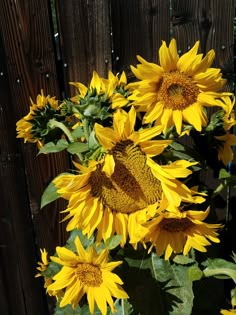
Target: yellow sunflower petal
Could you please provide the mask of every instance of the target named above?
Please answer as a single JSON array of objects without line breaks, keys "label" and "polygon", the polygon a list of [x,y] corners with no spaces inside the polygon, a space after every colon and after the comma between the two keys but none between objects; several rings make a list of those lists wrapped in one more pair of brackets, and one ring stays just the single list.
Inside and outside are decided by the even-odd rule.
[{"label": "yellow sunflower petal", "polygon": [[161,46],[159,50],[159,58],[161,67],[163,68],[165,72],[169,72],[177,69],[176,68],[178,58],[176,46],[176,42],[173,38],[170,43],[170,48],[167,48],[166,43],[167,42],[163,41]]},{"label": "yellow sunflower petal", "polygon": [[188,74],[188,72],[192,70],[192,66],[194,61],[196,57],[199,46],[199,41],[197,41],[193,47],[186,53],[180,57],[177,63],[177,67],[180,71],[185,73]]},{"label": "yellow sunflower petal", "polygon": [[115,143],[119,141],[119,138],[116,132],[110,128],[104,127],[96,123],[95,122],[94,128],[96,136],[101,145],[106,149],[111,150]]}]

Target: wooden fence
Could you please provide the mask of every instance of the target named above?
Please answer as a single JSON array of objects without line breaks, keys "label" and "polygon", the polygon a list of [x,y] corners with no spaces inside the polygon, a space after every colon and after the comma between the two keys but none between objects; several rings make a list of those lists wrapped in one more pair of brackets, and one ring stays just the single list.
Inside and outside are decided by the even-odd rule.
[{"label": "wooden fence", "polygon": [[46,247],[51,255],[54,251],[55,246],[63,244],[66,239],[63,225],[58,223],[60,217],[59,212],[65,206],[61,201],[51,204],[41,211],[39,206],[42,193],[47,184],[59,173],[68,169],[69,163],[66,154],[58,154],[47,156],[37,156],[35,146],[16,140],[15,122],[29,111],[29,96],[34,100],[42,88],[45,92],[60,99],[71,94],[66,82],[73,81],[89,83],[92,71],[96,70],[102,76],[106,76],[109,69],[117,72],[125,69],[130,76],[129,66],[137,64],[135,55],[139,54],[148,60],[156,62],[158,48],[163,40],[169,41],[173,35],[177,40],[179,53],[186,51],[200,38],[202,53],[212,48],[216,51],[216,66],[220,67],[232,88],[234,69],[233,57],[234,53],[234,35],[233,37],[234,0],[67,0],[56,0],[55,2],[46,0],[0,0],[0,179],[0,192],[1,196],[0,209],[0,315],[47,315],[52,313],[52,307],[45,297],[41,282],[34,277],[39,247]]}]

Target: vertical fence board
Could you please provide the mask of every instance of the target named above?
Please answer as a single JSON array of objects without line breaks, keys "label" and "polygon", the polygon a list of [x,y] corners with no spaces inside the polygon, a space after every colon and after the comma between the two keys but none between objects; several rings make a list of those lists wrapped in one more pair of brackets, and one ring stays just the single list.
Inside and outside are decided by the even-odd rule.
[{"label": "vertical fence board", "polygon": [[177,0],[172,0],[173,12],[173,17],[172,17],[174,36],[177,40],[179,50],[186,51],[194,44],[196,40],[200,40],[200,48],[203,53],[213,48],[216,52],[215,64],[222,69],[223,73],[234,72],[233,52],[234,44],[233,24],[234,12],[234,0],[207,0],[203,1],[199,0],[189,0],[185,1]]},{"label": "vertical fence board", "polygon": [[[49,182],[59,173],[68,169],[69,164],[66,154],[44,155],[37,157],[37,151],[34,145],[28,144],[22,146],[15,138],[15,122],[29,111],[29,96],[34,100],[42,88],[46,94],[58,97],[64,96],[64,88],[67,97],[75,91],[68,85],[68,81],[78,81],[88,84],[94,69],[104,77],[111,68],[115,73],[125,70],[129,78],[133,78],[129,64],[137,65],[136,54],[140,55],[151,62],[158,62],[157,52],[162,40],[169,42],[170,36],[176,37],[180,53],[185,52],[199,39],[201,43],[200,51],[204,53],[212,48],[216,50],[216,59],[214,65],[221,68],[226,78],[231,79],[227,88],[231,89],[234,70],[233,53],[233,28],[234,0],[173,0],[169,1],[153,0],[56,0],[59,36],[56,56],[50,12],[50,0],[0,0],[0,47],[1,49],[1,34],[4,51],[0,49],[0,124],[1,128],[0,139],[0,183],[1,189],[0,242],[1,264],[0,281],[0,315],[12,315],[17,310],[17,315],[45,315],[53,313],[53,303],[47,303],[38,279],[34,279],[37,250],[38,246],[47,248],[51,255],[54,251],[56,246],[64,243],[66,239],[65,224],[58,223],[61,218],[58,211],[65,208],[64,201],[58,201],[40,210],[39,206],[42,193]],[[203,175],[205,182],[213,177],[209,173]],[[223,292],[218,302],[225,298]],[[62,77],[63,84],[58,84]]]},{"label": "vertical fence board", "polygon": [[0,69],[0,124],[1,128],[0,139],[0,180],[1,194],[0,217],[0,299],[0,314],[5,315],[18,314],[22,315],[31,314],[38,315],[47,314],[47,309],[44,297],[38,280],[34,277],[35,273],[36,257],[33,226],[32,224],[26,184],[26,180],[24,172],[24,165],[19,153],[19,147],[15,138],[15,131],[14,112],[10,96],[10,92],[4,53],[2,49],[2,42],[0,37],[0,58],[1,62]]},{"label": "vertical fence board", "polygon": [[[49,4],[47,0],[33,1],[0,1],[0,14],[4,44],[7,57],[7,63],[9,78],[11,82],[11,93],[14,100],[13,106],[16,113],[16,120],[24,116],[29,110],[29,96],[34,100],[42,87],[46,96],[48,94],[59,96],[57,80],[57,72],[55,62],[53,34],[51,27],[49,15]],[[61,154],[37,157],[37,151],[34,145],[27,144],[23,146],[23,156],[25,163],[25,171],[27,178],[29,196],[32,215],[37,229],[41,231],[39,243],[47,247],[52,251],[60,238],[64,239],[64,236],[59,229],[58,216],[59,203],[48,207],[50,212],[40,212],[39,207],[40,199],[43,191],[49,182],[59,173],[67,169],[67,162],[65,156]]]},{"label": "vertical fence board", "polygon": [[124,69],[129,74],[130,64],[136,65],[137,63],[136,55],[140,55],[149,61],[157,62],[157,51],[161,43],[161,40],[169,40],[170,34],[170,30],[169,26],[170,22],[170,12],[169,1],[162,1],[154,0],[150,1],[146,0],[110,0],[112,24],[113,46],[113,65],[114,71],[119,72]]},{"label": "vertical fence board", "polygon": [[57,9],[59,20],[59,40],[61,47],[61,55],[65,81],[66,91],[68,92],[69,88],[67,86],[69,81],[79,81],[87,84],[90,81],[93,70],[97,71],[100,76],[106,76],[108,71],[111,67],[111,50],[110,37],[109,14],[108,0],[84,1],[66,0],[68,1],[59,0],[58,3]]},{"label": "vertical fence board", "polygon": [[[42,87],[46,96],[48,94],[59,97],[59,93],[57,79],[57,73],[55,61],[53,33],[51,27],[49,13],[49,2],[46,0],[36,0],[34,1],[0,1],[0,21],[6,58],[7,68],[10,85],[10,90],[12,102],[10,110],[16,114],[11,119],[13,123],[11,127],[15,131],[15,122],[29,112],[30,96],[35,101],[37,95]],[[65,242],[65,234],[64,229],[59,222],[59,210],[64,209],[61,202],[55,203],[40,211],[40,201],[43,191],[49,182],[59,173],[68,169],[68,165],[67,160],[64,154],[37,157],[37,151],[34,145],[28,144],[22,146],[21,154],[23,158],[25,167],[24,172],[26,176],[29,200],[28,204],[30,208],[35,230],[37,234],[35,240],[40,247],[46,247],[50,254],[54,253],[56,244],[57,245]],[[30,295],[30,284],[25,280],[21,279],[24,286],[21,293],[25,295],[26,305],[30,309],[26,314],[43,314],[41,313],[36,301],[34,306],[37,310],[33,311],[30,304],[31,300],[26,296]],[[14,220],[16,227],[20,229],[22,224],[18,218],[19,214],[16,204],[14,211],[15,216]],[[34,251],[29,245],[25,261],[33,256]],[[27,260],[31,268],[35,268],[35,263],[31,260]],[[19,141],[22,145],[24,141]]]}]

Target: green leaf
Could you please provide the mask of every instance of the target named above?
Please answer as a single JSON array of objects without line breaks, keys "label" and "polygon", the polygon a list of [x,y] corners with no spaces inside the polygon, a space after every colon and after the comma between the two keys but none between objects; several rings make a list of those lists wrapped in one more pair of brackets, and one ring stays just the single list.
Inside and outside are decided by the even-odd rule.
[{"label": "green leaf", "polygon": [[74,143],[70,143],[67,148],[67,151],[72,154],[82,153],[88,151],[89,147],[88,149],[88,145],[87,143],[77,142],[72,142]]},{"label": "green leaf", "polygon": [[122,237],[121,235],[115,235],[110,237],[106,240],[105,245],[109,250],[111,250],[115,248],[120,244]]},{"label": "green leaf", "polygon": [[[90,307],[86,304],[79,310],[81,311],[77,314],[75,315],[91,315],[89,308]],[[94,315],[102,315],[102,314],[98,308],[96,304],[95,303]]]},{"label": "green leaf", "polygon": [[173,259],[173,260],[176,264],[185,265],[191,264],[195,263],[195,260],[194,259],[187,256],[181,255],[176,255]]},{"label": "green leaf", "polygon": [[203,270],[204,277],[210,277],[212,276],[221,279],[225,279],[232,278],[232,279],[236,284],[236,264],[225,260],[220,258],[217,258],[213,259],[208,259],[203,265],[207,267]]},{"label": "green leaf", "polygon": [[67,242],[67,246],[66,247],[71,250],[75,252],[76,252],[76,247],[74,243],[75,238],[78,236],[80,240],[83,247],[86,248],[92,245],[95,245],[95,239],[93,235],[89,238],[85,235],[83,234],[81,230],[77,229],[75,229],[70,232],[69,240],[68,238]]},{"label": "green leaf", "polygon": [[182,265],[178,266],[160,258],[155,254],[149,254],[144,250],[133,250],[129,248],[125,248],[118,251],[119,259],[123,258],[124,262],[119,268],[119,273],[124,283],[124,288],[130,297],[130,301],[134,309],[134,314],[157,314],[158,309],[158,315],[190,315],[192,311],[193,301],[192,282],[188,277],[187,271],[188,267]]},{"label": "green leaf", "polygon": [[197,266],[192,266],[188,268],[187,272],[189,280],[194,281],[200,280],[203,277],[203,273],[201,269]]},{"label": "green leaf", "polygon": [[152,270],[154,278],[158,281],[165,283],[164,289],[166,293],[170,294],[172,297],[172,308],[168,314],[175,315],[189,315],[192,313],[193,301],[194,296],[192,289],[192,281],[189,280],[187,272],[188,268],[184,266],[172,264],[172,265],[168,262],[163,260],[153,253],[151,257],[152,265]]},{"label": "green leaf", "polygon": [[62,266],[63,265],[60,265],[52,261],[51,261],[48,266],[46,270],[46,271],[43,272],[43,276],[45,276],[49,278],[52,278],[61,270]]},{"label": "green leaf", "polygon": [[82,127],[79,126],[71,132],[72,135],[74,139],[79,139],[83,137],[84,137],[84,133]]},{"label": "green leaf", "polygon": [[89,149],[95,149],[100,146],[99,145],[99,144],[96,138],[96,136],[94,130],[90,133],[88,141],[89,145]]},{"label": "green leaf", "polygon": [[133,310],[133,309],[132,305],[128,302],[128,300],[121,299],[117,299],[114,304],[116,310],[113,314],[110,310],[107,314],[108,315],[128,315],[132,314]]},{"label": "green leaf", "polygon": [[[81,315],[81,309],[79,305],[78,305],[74,310],[70,304],[69,304],[64,307],[61,307],[59,306],[60,300],[58,300],[56,306],[55,310],[54,311],[54,315]],[[86,313],[89,315],[90,315],[90,313]],[[84,313],[83,315],[85,315]]]},{"label": "green leaf", "polygon": [[227,169],[220,169],[219,175],[219,179],[223,179],[228,178],[231,176],[226,170]]},{"label": "green leaf", "polygon": [[68,144],[67,140],[63,139],[60,139],[56,144],[52,142],[49,142],[44,145],[40,150],[38,154],[43,154],[54,153],[62,151],[67,148]]},{"label": "green leaf", "polygon": [[54,201],[60,197],[60,194],[58,194],[57,189],[53,182],[53,180],[47,187],[43,193],[42,197],[41,198],[41,203],[40,207],[41,209],[48,204]]}]

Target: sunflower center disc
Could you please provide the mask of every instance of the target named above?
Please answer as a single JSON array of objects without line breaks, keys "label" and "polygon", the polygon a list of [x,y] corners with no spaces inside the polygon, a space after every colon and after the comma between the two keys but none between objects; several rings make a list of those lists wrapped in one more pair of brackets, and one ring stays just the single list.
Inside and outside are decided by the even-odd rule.
[{"label": "sunflower center disc", "polygon": [[181,232],[187,230],[190,226],[194,225],[193,224],[190,220],[186,218],[178,219],[170,218],[172,219],[163,219],[160,224],[161,228],[170,232]]},{"label": "sunflower center disc", "polygon": [[159,88],[158,95],[159,100],[164,103],[165,108],[175,110],[183,110],[192,104],[196,102],[198,94],[199,94],[199,90],[195,83],[194,83],[192,79],[184,74],[177,71],[170,72],[164,73],[162,81]]},{"label": "sunflower center disc", "polygon": [[112,210],[123,213],[131,213],[142,209],[158,201],[161,196],[161,187],[160,182],[153,175],[150,168],[146,164],[146,157],[139,147],[135,145],[131,140],[125,140],[127,141],[122,141],[116,144],[111,153],[112,153],[115,163],[114,172],[109,179],[106,174],[100,169],[98,169],[91,175],[89,183],[91,184],[91,192],[94,197],[100,197],[103,203]]},{"label": "sunflower center disc", "polygon": [[75,274],[79,281],[84,285],[85,285],[92,287],[97,287],[101,285],[102,281],[102,273],[100,269],[96,266],[86,263],[80,263],[79,265],[78,263],[76,270],[75,269]]}]

